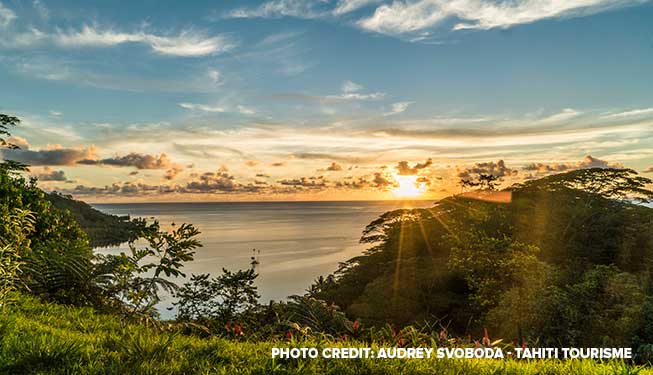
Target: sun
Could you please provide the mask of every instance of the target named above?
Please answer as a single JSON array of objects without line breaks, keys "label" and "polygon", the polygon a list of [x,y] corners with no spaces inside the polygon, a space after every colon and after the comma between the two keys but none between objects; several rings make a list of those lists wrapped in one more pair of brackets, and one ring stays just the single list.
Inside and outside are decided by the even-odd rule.
[{"label": "sun", "polygon": [[406,175],[397,175],[394,177],[398,184],[398,186],[392,190],[393,195],[400,198],[411,198],[418,197],[424,194],[426,190],[426,186],[424,182],[417,182],[418,176],[412,175],[404,176]]}]

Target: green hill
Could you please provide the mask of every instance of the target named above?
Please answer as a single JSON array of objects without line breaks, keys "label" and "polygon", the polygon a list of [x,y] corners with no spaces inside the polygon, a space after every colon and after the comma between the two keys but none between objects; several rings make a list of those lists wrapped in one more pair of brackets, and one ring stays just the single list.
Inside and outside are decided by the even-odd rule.
[{"label": "green hill", "polygon": [[88,204],[82,201],[76,200],[69,196],[63,195],[56,192],[46,193],[45,198],[56,208],[62,210],[69,211],[80,226],[88,235],[91,247],[102,247],[113,246],[136,239],[139,229],[143,227],[138,222],[133,220],[128,216],[119,216],[106,214],[92,207]]},{"label": "green hill", "polygon": [[234,341],[216,337],[207,339],[181,335],[177,330],[164,327],[160,330],[140,324],[128,324],[112,315],[101,314],[90,308],[79,308],[39,302],[35,298],[19,297],[0,314],[0,373],[9,374],[313,374],[504,374],[653,374],[653,370],[629,365],[619,361],[598,362],[575,360],[564,361],[556,360],[525,361],[505,360],[454,360],[420,359],[401,360],[393,359],[311,359],[271,360],[271,347],[378,347],[384,344],[349,341],[314,340]]}]

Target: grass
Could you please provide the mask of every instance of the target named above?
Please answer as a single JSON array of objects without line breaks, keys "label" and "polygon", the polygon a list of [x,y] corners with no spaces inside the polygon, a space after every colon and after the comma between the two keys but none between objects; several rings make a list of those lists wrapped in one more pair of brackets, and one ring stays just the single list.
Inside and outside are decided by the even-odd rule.
[{"label": "grass", "polygon": [[[7,374],[324,374],[558,374],[653,374],[653,369],[632,366],[619,361],[602,362],[574,360],[567,361],[549,360],[530,361],[498,360],[443,360],[431,359],[391,360],[357,359],[339,360],[317,359],[273,360],[270,355],[272,346],[289,347],[289,342],[236,342],[219,338],[204,339],[168,332],[159,332],[145,325],[127,324],[114,316],[100,314],[89,308],[77,308],[45,303],[29,297],[18,297],[15,302],[5,307],[0,317],[0,373]],[[295,345],[307,347],[343,346],[366,347],[366,343],[348,342],[306,341]]]}]

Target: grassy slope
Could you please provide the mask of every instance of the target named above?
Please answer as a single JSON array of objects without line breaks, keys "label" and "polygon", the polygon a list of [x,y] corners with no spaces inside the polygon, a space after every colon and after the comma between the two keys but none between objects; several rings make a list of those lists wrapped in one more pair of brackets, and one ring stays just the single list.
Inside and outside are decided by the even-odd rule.
[{"label": "grassy slope", "polygon": [[[185,374],[195,373],[254,374],[305,374],[320,373],[343,374],[378,374],[395,373],[418,374],[547,374],[628,373],[653,374],[653,370],[629,367],[619,362],[598,364],[591,361],[542,361],[528,362],[481,360],[296,360],[272,361],[269,354],[272,346],[289,346],[288,342],[235,342],[217,338],[203,339],[159,332],[143,325],[125,324],[115,317],[101,314],[87,308],[75,308],[42,303],[30,298],[20,297],[0,314],[0,373],[64,373],[123,374],[128,373]],[[368,346],[362,343],[303,342],[299,346]]]}]

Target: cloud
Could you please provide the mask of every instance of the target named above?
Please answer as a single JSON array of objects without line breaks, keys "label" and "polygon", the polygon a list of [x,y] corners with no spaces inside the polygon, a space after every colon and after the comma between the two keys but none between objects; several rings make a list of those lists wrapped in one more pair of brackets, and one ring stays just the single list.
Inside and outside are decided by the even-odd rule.
[{"label": "cloud", "polygon": [[208,78],[212,81],[213,84],[218,85],[222,84],[222,77],[221,73],[217,70],[213,69],[208,69],[207,74]]},{"label": "cloud", "polygon": [[332,162],[330,166],[325,169],[328,171],[341,171],[343,170],[342,166],[335,162]]},{"label": "cloud", "polygon": [[159,156],[154,155],[135,153],[133,152],[123,156],[117,156],[109,158],[101,159],[88,158],[83,160],[79,160],[77,164],[92,165],[104,165],[120,167],[135,167],[138,169],[165,169],[171,167],[172,165],[171,161],[165,153],[160,154]]},{"label": "cloud", "polygon": [[176,178],[176,176],[184,170],[183,166],[176,164],[166,171],[164,175],[164,178],[168,180],[172,180]]},{"label": "cloud", "polygon": [[49,169],[51,168],[45,167],[42,173],[35,174],[39,181],[68,181],[68,179],[65,175],[65,173],[62,169],[58,171],[54,170]]},{"label": "cloud", "polygon": [[234,176],[230,175],[226,172],[207,172],[199,176],[198,180],[194,181],[188,182],[185,189],[189,192],[232,192],[238,189],[239,185],[235,181]]},{"label": "cloud", "polygon": [[194,111],[200,111],[212,113],[221,113],[230,112],[239,113],[245,115],[252,115],[256,113],[255,109],[242,105],[238,105],[233,108],[217,105],[214,106],[201,104],[189,103],[177,103],[182,108]]},{"label": "cloud", "polygon": [[249,8],[239,8],[231,11],[226,14],[226,18],[274,18],[291,17],[308,19],[321,17],[327,13],[319,9],[320,2],[315,0],[272,0],[264,3],[257,7]]},{"label": "cloud", "polygon": [[458,168],[457,177],[466,179],[471,177],[475,175],[482,175],[480,174],[491,175],[497,177],[515,176],[518,174],[518,170],[507,167],[503,159],[496,162],[487,162],[475,163],[472,167]]},{"label": "cloud", "polygon": [[50,112],[49,110],[49,115],[53,117],[60,117],[64,114],[62,112],[51,110]]},{"label": "cloud", "polygon": [[374,172],[374,177],[371,181],[373,186],[382,190],[385,190],[391,187],[395,187],[397,184],[387,176],[386,177],[383,173],[377,172],[375,174]]},{"label": "cloud", "polygon": [[642,3],[637,0],[569,0],[565,1],[551,0],[519,0],[513,1],[473,0],[460,0],[456,1],[440,0],[420,0],[412,1],[396,0],[389,4],[384,4],[376,8],[372,15],[358,21],[358,25],[365,30],[391,35],[398,35],[408,33],[418,33],[432,28],[450,20],[459,21],[454,23],[453,30],[507,28],[520,24],[530,23],[549,18],[580,16],[607,10],[613,8]]},{"label": "cloud", "polygon": [[653,166],[651,167],[650,167],[642,171],[642,173],[653,173]]},{"label": "cloud", "polygon": [[8,144],[16,146],[22,149],[28,149],[29,145],[28,141],[24,138],[19,136],[11,136],[6,139],[6,141]]},{"label": "cloud", "polygon": [[414,175],[418,173],[422,169],[429,167],[432,163],[432,159],[428,158],[424,163],[416,163],[412,168],[407,161],[399,161],[395,167],[398,175]]},{"label": "cloud", "polygon": [[42,2],[38,0],[34,0],[33,2],[33,6],[41,19],[46,20],[48,19],[50,14],[49,10]]},{"label": "cloud", "polygon": [[341,91],[344,93],[351,93],[358,92],[364,88],[360,85],[351,81],[344,81],[341,87]]},{"label": "cloud", "polygon": [[286,166],[287,163],[285,162],[274,162],[270,164],[270,166],[277,167],[281,167]]},{"label": "cloud", "polygon": [[581,161],[577,162],[549,163],[531,163],[522,168],[527,171],[531,171],[540,174],[559,173],[578,169],[597,168],[610,168],[612,167],[619,168],[623,166],[618,163],[611,163],[594,157],[590,155],[586,155]]},{"label": "cloud", "polygon": [[321,176],[317,177],[304,177],[293,179],[284,179],[277,181],[281,185],[297,187],[314,188],[322,188],[326,187],[326,180]]},{"label": "cloud", "polygon": [[354,11],[374,3],[377,3],[381,0],[339,0],[336,6],[333,10],[332,13],[337,16],[343,15]]},{"label": "cloud", "polygon": [[49,145],[48,148],[39,150],[21,149],[6,149],[0,150],[0,155],[7,160],[13,160],[25,164],[35,166],[71,166],[85,159],[91,159],[96,157],[96,150],[93,146],[86,148],[65,148],[58,145]]},{"label": "cloud", "polygon": [[630,117],[640,116],[653,114],[653,108],[645,108],[641,109],[637,109],[620,112],[608,114],[609,115],[602,116],[602,118],[607,119],[617,119],[621,118]]},{"label": "cloud", "polygon": [[398,102],[392,104],[392,108],[390,112],[383,113],[383,116],[390,116],[398,114],[405,112],[408,108],[414,102]]},{"label": "cloud", "polygon": [[55,45],[66,48],[95,47],[110,47],[128,43],[138,43],[148,45],[154,52],[164,55],[187,57],[214,55],[223,53],[233,48],[234,44],[224,35],[210,36],[191,30],[183,30],[179,34],[171,36],[163,36],[141,31],[132,33],[116,31],[110,29],[104,30],[100,29],[95,26],[85,25],[79,30],[58,31],[50,36],[34,29],[30,40],[32,44],[50,39]]},{"label": "cloud", "polygon": [[208,112],[215,113],[222,113],[227,112],[227,109],[221,106],[213,106],[201,104],[189,103],[178,103],[178,106],[185,109],[191,110]]},{"label": "cloud", "polygon": [[565,108],[560,112],[539,120],[538,122],[544,124],[557,123],[567,121],[578,116],[582,114],[582,112],[577,111],[571,108]]},{"label": "cloud", "polygon": [[5,28],[9,26],[12,22],[13,20],[17,18],[16,14],[10,9],[5,7],[1,2],[0,4],[0,26],[1,28]]}]

